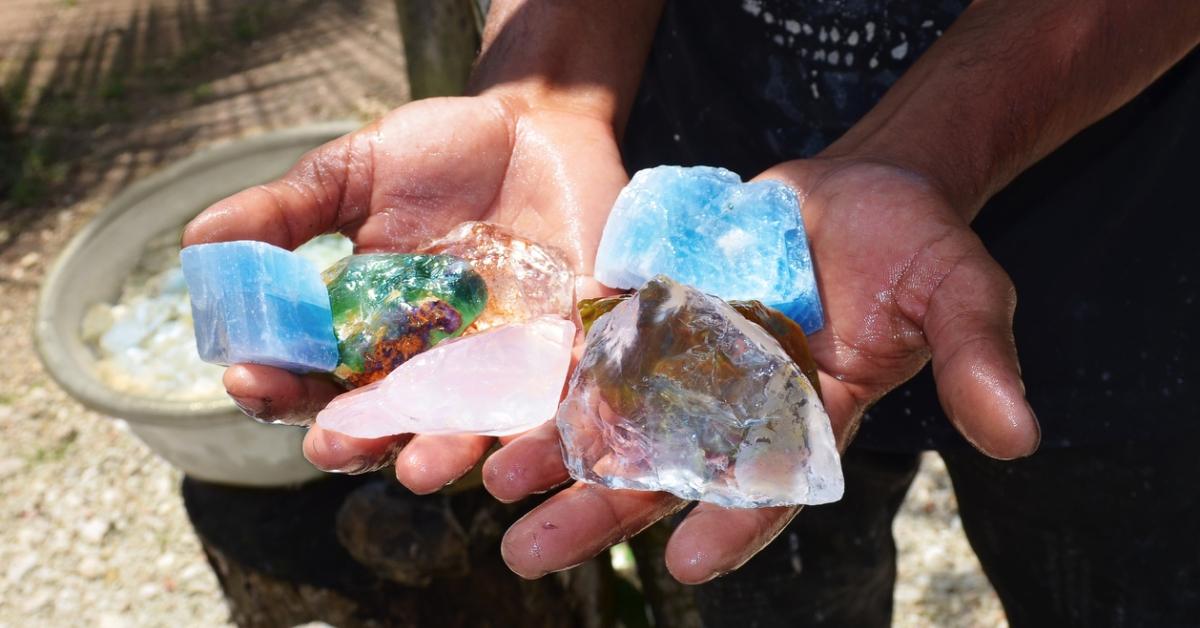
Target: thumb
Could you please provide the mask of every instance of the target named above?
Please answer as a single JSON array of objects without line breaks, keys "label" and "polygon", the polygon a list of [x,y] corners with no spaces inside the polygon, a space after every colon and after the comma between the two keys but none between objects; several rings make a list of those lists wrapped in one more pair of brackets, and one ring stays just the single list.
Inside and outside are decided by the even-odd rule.
[{"label": "thumb", "polygon": [[370,164],[363,163],[363,156],[372,154],[359,145],[367,139],[363,130],[336,139],[305,154],[293,168],[280,179],[239,192],[212,205],[190,222],[185,228],[182,240],[183,245],[236,240],[258,240],[291,249],[320,234],[333,231],[363,217],[369,204],[370,179],[355,174],[370,171]]},{"label": "thumb", "polygon": [[985,251],[981,243],[975,242],[975,250],[960,259],[932,290],[923,322],[923,328],[932,352],[932,365],[940,401],[949,418],[961,434],[982,452],[994,458],[1009,459],[1030,455],[1038,448],[1040,429],[1034,413],[1026,400],[1012,329],[1012,319],[1016,303],[1015,289],[1007,275]]}]

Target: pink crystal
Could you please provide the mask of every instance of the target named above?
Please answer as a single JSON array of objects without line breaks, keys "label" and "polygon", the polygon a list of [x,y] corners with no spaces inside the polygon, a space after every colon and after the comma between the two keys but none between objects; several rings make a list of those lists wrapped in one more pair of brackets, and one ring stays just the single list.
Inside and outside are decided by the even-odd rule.
[{"label": "pink crystal", "polygon": [[510,435],[535,427],[554,417],[568,369],[576,330],[573,322],[551,317],[540,317],[529,322],[500,326],[478,334],[443,343],[407,361],[378,383],[338,397],[317,416],[317,424],[326,429],[359,438],[375,438],[404,433]]}]

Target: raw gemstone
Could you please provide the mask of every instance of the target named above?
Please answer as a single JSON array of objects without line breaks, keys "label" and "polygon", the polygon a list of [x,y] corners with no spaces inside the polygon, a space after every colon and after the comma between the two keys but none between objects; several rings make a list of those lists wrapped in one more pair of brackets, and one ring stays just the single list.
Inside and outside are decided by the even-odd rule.
[{"label": "raw gemstone", "polygon": [[639,171],[619,195],[605,227],[596,257],[595,278],[608,287],[634,289],[659,273],[725,299],[755,299],[781,311],[811,333],[823,327],[823,316],[797,196],[787,185],[774,181],[743,183],[737,174],[721,168],[664,166]]},{"label": "raw gemstone", "polygon": [[567,468],[575,479],[622,489],[667,491],[685,499],[697,499],[732,508],[825,503],[840,499],[844,485],[832,427],[815,388],[776,339],[721,300],[661,276],[649,281],[635,296],[618,304],[593,323],[582,358],[557,416]]},{"label": "raw gemstone", "polygon": [[273,366],[296,372],[331,371],[338,363],[337,341],[334,335],[329,297],[317,271],[306,259],[287,250],[257,241],[236,241],[190,246],[180,252],[184,275],[189,289],[198,351],[204,361],[220,364],[251,363]]},{"label": "raw gemstone", "polygon": [[[766,306],[759,301],[733,301],[729,303],[739,314],[762,327],[778,342],[787,354],[799,367],[819,394],[820,388],[817,366],[808,348],[806,337],[799,325],[777,310]],[[578,305],[584,331],[588,333],[594,321],[634,295],[627,293],[613,296],[581,300]]]},{"label": "raw gemstone", "polygon": [[518,236],[497,225],[481,222],[464,222],[443,237],[425,245],[419,252],[452,255],[466,260],[474,270],[482,275],[487,285],[488,305],[465,334],[471,334],[502,324],[527,321],[545,315],[570,319],[573,310],[574,275],[564,255],[555,249],[543,246]]},{"label": "raw gemstone", "polygon": [[618,305],[634,296],[632,293],[624,293],[606,297],[583,299],[577,305],[579,311],[584,333],[587,334],[596,320],[601,316],[608,313]]},{"label": "raw gemstone", "polygon": [[764,305],[760,301],[730,301],[729,303],[739,314],[763,328],[779,343],[786,353],[797,365],[819,395],[821,391],[819,382],[818,369],[815,361],[810,352],[805,334],[799,325],[781,312]]},{"label": "raw gemstone", "polygon": [[350,387],[362,386],[381,379],[401,364],[445,339],[459,335],[470,326],[484,309],[489,296],[483,278],[461,259],[447,255],[403,254],[368,254],[347,257],[325,271],[324,277],[328,290],[340,358],[334,370],[335,377]]},{"label": "raw gemstone", "polygon": [[381,381],[336,398],[317,417],[318,426],[358,438],[376,438],[403,433],[511,435],[536,427],[554,416],[570,362],[575,330],[573,322],[544,316],[529,322],[502,326],[481,333],[449,341],[410,359]]}]

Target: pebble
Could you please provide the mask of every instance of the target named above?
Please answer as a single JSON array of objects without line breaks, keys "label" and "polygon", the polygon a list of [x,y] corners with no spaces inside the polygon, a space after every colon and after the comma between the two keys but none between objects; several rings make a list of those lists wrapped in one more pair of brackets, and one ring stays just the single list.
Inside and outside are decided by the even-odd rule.
[{"label": "pebble", "polygon": [[102,519],[91,519],[83,523],[79,528],[79,534],[82,539],[91,543],[100,543],[108,533],[112,525],[109,521]]},{"label": "pebble", "polygon": [[0,460],[0,481],[15,476],[21,472],[26,466],[25,460],[17,457],[7,457]]},{"label": "pebble", "polygon": [[163,570],[169,569],[175,562],[176,556],[170,552],[164,554],[156,560],[155,564],[158,569]]},{"label": "pebble", "polygon": [[36,613],[51,602],[51,594],[49,590],[45,589],[40,589],[24,599],[21,604],[21,609],[23,613],[28,614]]},{"label": "pebble", "polygon": [[6,578],[9,582],[14,583],[21,581],[38,563],[38,556],[35,554],[23,554],[15,559],[10,563],[6,572]]},{"label": "pebble", "polygon": [[78,571],[81,576],[88,579],[95,579],[99,578],[105,574],[105,567],[102,561],[93,556],[88,556],[80,561]]},{"label": "pebble", "polygon": [[103,613],[99,615],[96,624],[97,628],[126,628],[134,625],[134,622],[128,616],[112,613]]}]

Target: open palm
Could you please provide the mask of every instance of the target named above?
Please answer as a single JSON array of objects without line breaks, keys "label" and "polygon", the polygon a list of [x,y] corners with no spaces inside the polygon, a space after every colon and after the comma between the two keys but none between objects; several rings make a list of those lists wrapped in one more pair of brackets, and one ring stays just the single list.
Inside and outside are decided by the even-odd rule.
[{"label": "open palm", "polygon": [[[966,224],[931,186],[914,174],[884,165],[862,161],[807,160],[784,163],[759,177],[782,180],[799,192],[826,311],[827,327],[809,340],[820,369],[825,402],[842,447],[849,442],[865,407],[912,376],[931,358],[943,406],[963,434],[985,453],[1002,459],[1026,455],[1038,446],[1037,423],[1024,398],[1010,325],[1016,299],[1010,282]],[[611,490],[578,483],[551,498],[509,529],[503,548],[507,561],[519,573],[532,577],[573,565],[686,505],[670,495]],[[690,512],[671,537],[666,554],[668,569],[682,581],[696,584],[738,567],[779,533],[799,509],[793,508],[730,510],[703,503]],[[544,428],[517,439],[487,460],[484,478],[490,490],[502,499],[516,499],[566,480],[565,472],[551,463],[551,439]]]},{"label": "open palm", "polygon": [[[505,224],[519,234],[563,250],[578,273],[577,292],[582,297],[599,295],[600,287],[590,278],[595,249],[612,202],[627,179],[608,123],[573,113],[527,109],[519,102],[496,97],[429,99],[402,107],[377,122],[310,152],[283,178],[224,199],[203,212],[185,230],[183,245],[254,238],[292,249],[318,234],[340,231],[353,238],[358,252],[410,250],[464,221],[479,220]],[[396,467],[398,478],[417,493],[434,491],[465,473],[492,444],[491,438],[471,436],[423,436],[412,438],[353,439],[313,427],[305,441],[305,453],[314,464],[328,470],[363,471],[387,464],[403,445]],[[239,365],[226,370],[225,388],[245,411],[259,418],[304,423],[341,390],[324,378],[299,376],[265,366]]]}]

